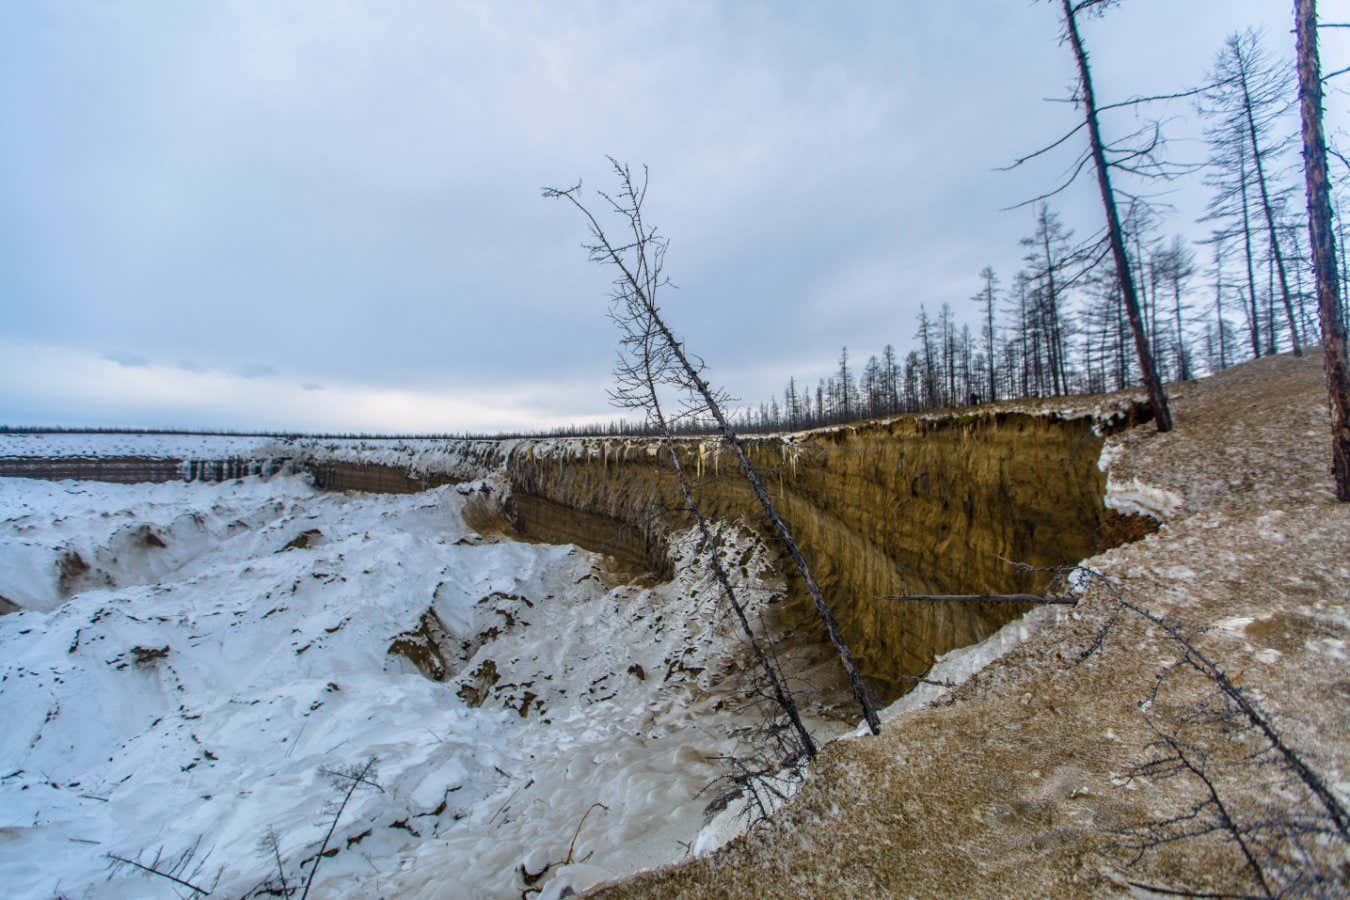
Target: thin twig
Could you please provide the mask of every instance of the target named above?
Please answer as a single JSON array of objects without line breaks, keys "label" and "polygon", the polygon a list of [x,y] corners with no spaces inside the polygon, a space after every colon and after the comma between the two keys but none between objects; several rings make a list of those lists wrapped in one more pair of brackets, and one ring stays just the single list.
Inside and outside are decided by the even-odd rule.
[{"label": "thin twig", "polygon": [[159,876],[205,896],[210,896],[211,892],[187,881],[153,867],[141,863],[133,859],[109,853],[108,857],[118,862],[132,866],[151,874]]},{"label": "thin twig", "polygon": [[1077,605],[1078,598],[1071,595],[1050,595],[1019,593],[1007,594],[920,594],[883,596],[878,599],[890,601],[947,602],[967,602],[990,603],[1017,602],[1032,603],[1047,605]]}]

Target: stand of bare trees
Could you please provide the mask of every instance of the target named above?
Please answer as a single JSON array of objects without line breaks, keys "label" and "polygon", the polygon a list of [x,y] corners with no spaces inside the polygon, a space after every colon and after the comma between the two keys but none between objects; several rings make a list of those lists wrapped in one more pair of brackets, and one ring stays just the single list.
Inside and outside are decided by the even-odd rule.
[{"label": "stand of bare trees", "polygon": [[[1348,283],[1343,217],[1335,207],[1328,158],[1350,178],[1350,161],[1327,145],[1319,123],[1323,80],[1317,63],[1315,10],[1299,6],[1311,38],[1300,38],[1299,67],[1309,242],[1299,239],[1303,225],[1285,156],[1296,134],[1288,111],[1295,99],[1286,64],[1264,49],[1261,36],[1247,30],[1226,39],[1203,86],[1102,104],[1095,93],[1081,22],[1110,8],[1114,0],[1052,0],[1061,8],[1062,40],[1073,52],[1078,78],[1068,102],[1082,110],[1083,120],[1048,145],[1013,161],[1012,169],[1087,138],[1063,184],[1020,205],[1034,207],[1021,270],[1002,282],[991,266],[979,270],[970,324],[948,304],[920,304],[910,350],[887,343],[881,353],[865,358],[843,349],[834,372],[818,379],[790,378],[781,395],[751,407],[722,402],[670,418],[664,430],[648,419],[565,431],[578,434],[716,434],[810,428],[853,420],[998,400],[1112,391],[1140,385],[1147,391],[1163,431],[1172,426],[1163,382],[1193,378],[1285,349],[1298,352],[1320,324],[1332,419],[1333,470],[1338,496],[1350,499],[1350,367],[1345,364]],[[1193,250],[1178,236],[1165,234],[1147,196],[1124,189],[1113,176],[1170,181],[1196,169],[1164,160],[1161,124],[1152,120],[1116,140],[1103,135],[1110,113],[1190,98],[1205,120],[1209,151],[1202,175],[1213,194],[1202,221],[1210,225],[1204,270],[1198,269]],[[1049,202],[1088,170],[1095,173],[1106,226],[1080,241],[1064,226]],[[700,383],[685,375],[685,387],[698,395]]]},{"label": "stand of bare trees", "polygon": [[[844,352],[837,369],[814,386],[794,376],[781,397],[733,414],[742,431],[797,429],[994,400],[1105,392],[1142,384],[1158,410],[1166,411],[1161,382],[1190,379],[1285,349],[1299,353],[1315,326],[1310,312],[1315,294],[1332,401],[1335,479],[1341,493],[1350,467],[1350,407],[1344,351],[1347,316],[1347,255],[1333,241],[1344,220],[1335,208],[1326,161],[1330,156],[1350,178],[1350,161],[1322,145],[1318,223],[1311,221],[1315,192],[1308,181],[1310,245],[1298,237],[1303,226],[1285,156],[1296,135],[1288,111],[1295,98],[1287,64],[1274,59],[1253,31],[1232,34],[1220,50],[1203,86],[1102,105],[1096,101],[1079,21],[1112,5],[1108,0],[1055,0],[1061,8],[1062,38],[1072,49],[1080,78],[1070,101],[1084,111],[1083,121],[1048,145],[1012,162],[1013,169],[1087,136],[1087,146],[1071,164],[1069,179],[1024,205],[1035,209],[1022,267],[1002,288],[993,267],[980,270],[968,326],[950,306],[920,305],[910,351],[898,353],[892,344],[858,368]],[[1195,169],[1161,159],[1161,126],[1154,121],[1112,143],[1102,136],[1102,113],[1191,98],[1205,121],[1210,154],[1201,171],[1212,197],[1201,221],[1211,226],[1202,270],[1193,249],[1179,236],[1161,233],[1160,218],[1146,197],[1120,189],[1111,175],[1169,180]],[[1078,242],[1048,203],[1089,169],[1096,173],[1107,227]],[[1308,75],[1319,94],[1325,76]],[[1308,122],[1309,91],[1303,91],[1304,122]],[[1305,160],[1315,155],[1305,139]]]}]

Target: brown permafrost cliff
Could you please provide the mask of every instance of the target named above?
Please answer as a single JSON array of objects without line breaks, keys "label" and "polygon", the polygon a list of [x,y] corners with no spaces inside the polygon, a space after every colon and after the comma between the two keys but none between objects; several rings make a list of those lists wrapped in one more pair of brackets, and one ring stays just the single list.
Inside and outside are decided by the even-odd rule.
[{"label": "brown permafrost cliff", "polygon": [[[909,684],[901,676],[922,673],[938,654],[983,639],[1026,608],[1009,604],[905,604],[878,598],[901,593],[998,593],[1038,589],[1049,576],[1017,568],[1013,562],[1043,568],[1075,562],[1151,529],[1151,521],[1120,516],[1105,507],[1105,475],[1098,466],[1103,437],[1092,418],[992,411],[964,416],[910,417],[746,442],[747,451],[802,546],[865,674],[895,695]],[[599,453],[559,454],[554,446],[523,442],[512,451],[505,465],[512,489],[510,516],[526,538],[575,543],[622,557],[645,556],[654,569],[665,567],[667,536],[687,524],[672,471],[656,442],[597,442]],[[699,475],[703,510],[713,518],[739,522],[767,536],[768,523],[730,455],[713,442],[677,441],[688,470]],[[789,579],[790,596],[782,617],[786,626],[814,632],[817,619],[797,579]],[[1146,413],[1137,406],[1125,418],[1133,422]]]},{"label": "brown permafrost cliff", "polygon": [[[1124,427],[1148,417],[1148,407],[1122,399],[1109,409],[1072,415],[988,407],[961,414],[908,416],[783,436],[748,438],[744,445],[811,564],[864,674],[877,681],[883,697],[897,695],[940,654],[983,639],[1026,608],[1010,604],[911,604],[879,599],[902,593],[997,593],[1035,591],[1049,578],[1013,564],[1042,568],[1073,563],[1152,529],[1152,520],[1120,516],[1105,507],[1106,477],[1099,467],[1105,421]],[[512,487],[506,503],[471,504],[466,512],[483,514],[482,528],[508,525],[520,538],[574,544],[617,558],[620,570],[670,575],[669,538],[692,525],[661,443],[653,439],[585,439],[450,442],[420,446],[427,458],[404,457],[384,446],[374,458],[287,444],[282,455],[259,460],[192,461],[139,460],[1,460],[0,474],[121,480],[219,479],[304,464],[322,488],[405,493],[502,471]],[[686,470],[697,476],[699,496],[708,517],[743,524],[776,546],[762,510],[728,452],[712,439],[677,440]],[[816,614],[783,557],[790,592],[775,624],[813,640],[823,638]]]}]

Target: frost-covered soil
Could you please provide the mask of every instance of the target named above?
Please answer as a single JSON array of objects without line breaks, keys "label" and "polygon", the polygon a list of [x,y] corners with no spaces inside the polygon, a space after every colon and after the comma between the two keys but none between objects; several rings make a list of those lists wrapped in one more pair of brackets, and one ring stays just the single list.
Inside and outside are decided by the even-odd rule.
[{"label": "frost-covered soil", "polygon": [[[1159,673],[1178,658],[1178,648],[1156,628],[1133,616],[1120,617],[1096,653],[1079,661],[1117,608],[1104,590],[1092,590],[1075,609],[1039,607],[981,645],[953,652],[929,673],[934,679],[970,677],[955,691],[922,686],[885,712],[883,735],[836,741],[824,750],[796,797],[763,826],[711,855],[616,883],[597,893],[606,897],[915,896],[1153,896],[1130,887],[1135,882],[1211,896],[1250,895],[1256,891],[1237,846],[1214,838],[1177,842],[1132,861],[1122,846],[1121,829],[1183,813],[1204,794],[1194,778],[1126,780],[1124,772],[1153,755],[1147,709],[1165,726],[1190,708],[1165,693],[1154,707],[1148,701]],[[1128,599],[1173,618],[1271,714],[1288,741],[1331,785],[1345,803],[1350,797],[1350,685],[1345,676],[1350,624],[1350,504],[1335,502],[1330,492],[1327,414],[1318,360],[1276,356],[1203,381],[1170,387],[1177,428],[1161,436],[1148,424],[1110,438],[1104,454],[1113,506],[1160,515],[1160,531],[1084,562],[1115,581]],[[1234,807],[1271,800],[1276,768],[1239,769],[1225,788]],[[1224,733],[1200,725],[1202,737],[1222,749]],[[1344,894],[1347,859],[1340,860],[1341,885],[1328,884],[1329,895]]]},{"label": "frost-covered soil", "polygon": [[[198,883],[220,878],[216,894],[236,897],[279,885],[277,861],[259,844],[270,829],[278,836],[282,869],[292,887],[309,871],[344,783],[324,773],[376,757],[376,788],[360,786],[341,816],[317,876],[315,896],[516,897],[528,886],[552,895],[679,859],[699,836],[709,795],[699,793],[719,772],[711,757],[728,752],[751,720],[735,703],[741,649],[724,609],[683,546],[675,580],[655,587],[610,584],[598,556],[573,548],[483,538],[465,525],[460,511],[491,483],[463,484],[408,496],[321,494],[296,475],[223,484],[128,485],[0,479],[0,594],[24,609],[0,617],[0,884],[6,897],[173,896],[172,883],[127,869],[110,872],[107,855],[173,857],[198,844],[185,876]],[[746,577],[761,575],[752,557]]]}]

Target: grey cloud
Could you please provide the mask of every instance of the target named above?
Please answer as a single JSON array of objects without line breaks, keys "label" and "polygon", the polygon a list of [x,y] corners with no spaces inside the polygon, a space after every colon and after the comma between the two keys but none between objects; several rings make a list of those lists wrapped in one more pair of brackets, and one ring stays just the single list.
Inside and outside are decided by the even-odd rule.
[{"label": "grey cloud", "polygon": [[[75,17],[50,4],[15,4],[4,20],[13,40],[0,61],[0,106],[19,141],[0,142],[0,243],[15,297],[0,319],[0,338],[47,346],[132,346],[149,358],[199,360],[178,367],[258,378],[296,371],[330,386],[425,390],[444,383],[485,391],[556,381],[589,385],[573,407],[601,410],[615,335],[604,314],[608,274],[584,259],[584,224],[560,204],[540,200],[538,187],[584,179],[587,188],[611,187],[602,154],[651,164],[650,217],[673,240],[667,270],[681,289],[666,294],[670,321],[747,402],[781,391],[784,366],[807,379],[845,343],[861,358],[888,342],[907,347],[919,303],[965,309],[986,263],[1010,280],[1031,215],[996,211],[1048,189],[1071,156],[1003,175],[991,171],[1072,127],[1069,105],[1041,103],[1073,77],[1051,5],[982,0],[959,4],[858,3],[843,16],[827,4],[544,4],[525,17],[502,3],[467,11],[452,3],[413,1],[396,14],[358,4],[337,15],[324,5],[186,4],[163,16],[135,4],[91,5]],[[1086,29],[1104,100],[1197,84],[1226,31],[1264,23],[1270,41],[1286,40],[1288,10],[1267,0],[1172,4],[1126,3]],[[1100,218],[1090,187],[1058,198],[1066,224],[1087,235]],[[1192,178],[1168,198],[1179,210],[1168,227],[1191,233],[1205,193]],[[1345,100],[1328,95],[1329,133],[1344,127]],[[1184,120],[1173,133],[1188,159],[1200,153]],[[1341,58],[1346,35],[1326,34],[1325,59]],[[122,365],[146,365],[136,354],[107,355]],[[69,414],[87,420],[101,405]]]}]

